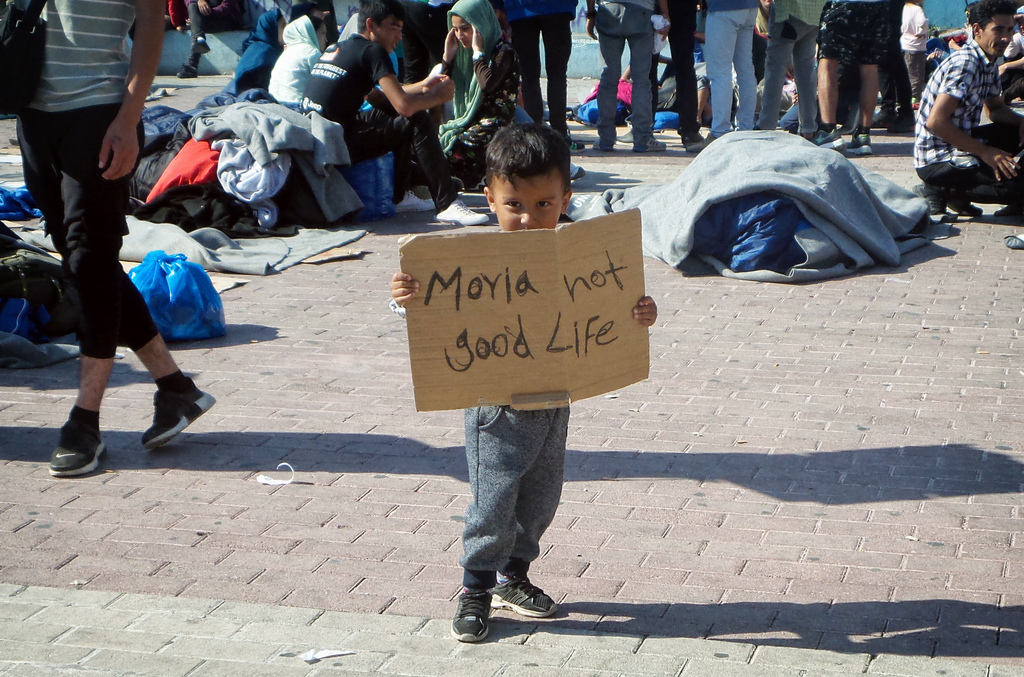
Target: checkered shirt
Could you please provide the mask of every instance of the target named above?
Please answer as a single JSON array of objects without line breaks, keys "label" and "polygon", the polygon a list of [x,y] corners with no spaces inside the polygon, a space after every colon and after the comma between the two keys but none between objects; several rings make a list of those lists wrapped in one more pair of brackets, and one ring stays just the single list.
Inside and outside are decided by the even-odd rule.
[{"label": "checkered shirt", "polygon": [[914,158],[915,168],[952,160],[956,156],[968,155],[927,130],[925,124],[938,95],[944,93],[961,100],[952,116],[952,122],[960,129],[968,134],[979,125],[984,101],[991,98],[1000,96],[1001,90],[997,65],[987,58],[975,41],[968,41],[963,47],[946,58],[933,74],[922,97],[915,130]]}]

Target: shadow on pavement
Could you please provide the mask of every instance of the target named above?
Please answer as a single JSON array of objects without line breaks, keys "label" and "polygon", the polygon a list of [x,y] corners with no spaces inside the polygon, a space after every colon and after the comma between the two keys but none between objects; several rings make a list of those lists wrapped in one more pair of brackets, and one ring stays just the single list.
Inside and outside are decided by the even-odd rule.
[{"label": "shadow on pavement", "polygon": [[889,602],[808,603],[742,602],[716,604],[572,602],[562,603],[556,616],[549,620],[525,624],[506,614],[495,615],[490,634],[496,639],[532,631],[541,634],[585,634],[601,632],[650,637],[706,639],[760,645],[836,651],[841,653],[888,654],[929,657],[964,657],[987,658],[1024,656],[1024,606],[1001,607],[944,599]]},{"label": "shadow on pavement", "polygon": [[[928,445],[769,455],[757,452],[707,452],[567,451],[565,481],[638,480],[686,479],[701,482],[728,482],[784,501],[836,505],[908,500],[917,501],[954,496],[1019,493],[1024,482],[1024,463],[1010,456],[965,445]],[[141,449],[141,432],[107,431],[103,433],[107,452],[99,470],[166,469],[257,473],[273,470],[280,461],[288,462],[300,473],[355,473],[437,475],[468,480],[462,446],[439,448],[408,438],[373,434],[239,432],[185,433],[155,454]],[[2,429],[4,442],[0,460],[47,463],[57,437],[57,430],[14,426]]]}]

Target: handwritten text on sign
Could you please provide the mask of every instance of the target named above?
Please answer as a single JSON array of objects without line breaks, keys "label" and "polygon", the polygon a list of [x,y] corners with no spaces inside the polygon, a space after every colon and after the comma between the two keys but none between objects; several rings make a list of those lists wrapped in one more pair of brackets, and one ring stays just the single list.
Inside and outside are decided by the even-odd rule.
[{"label": "handwritten text on sign", "polygon": [[632,309],[644,293],[638,212],[628,212],[545,231],[470,233],[416,237],[402,246],[402,269],[420,282],[420,295],[406,307],[416,404],[419,410],[458,408],[483,404],[511,404],[525,408],[551,406],[613,390],[647,377],[649,359],[647,331],[632,318]]}]

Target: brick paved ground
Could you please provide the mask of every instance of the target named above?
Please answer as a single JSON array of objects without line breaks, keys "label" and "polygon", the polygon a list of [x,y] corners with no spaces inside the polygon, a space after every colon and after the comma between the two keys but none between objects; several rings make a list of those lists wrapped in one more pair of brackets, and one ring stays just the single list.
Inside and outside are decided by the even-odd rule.
[{"label": "brick paved ground", "polygon": [[[876,268],[843,279],[797,286],[728,280],[695,263],[680,271],[646,260],[648,292],[659,302],[660,319],[651,332],[652,376],[642,384],[573,405],[563,503],[531,573],[563,606],[556,618],[523,624],[499,614],[496,647],[457,647],[443,636],[458,588],[461,520],[468,501],[460,412],[417,413],[413,405],[403,322],[385,307],[400,235],[438,228],[410,216],[383,224],[355,245],[369,252],[362,260],[290,269],[223,293],[230,333],[221,339],[176,346],[176,357],[220,402],[165,452],[146,453],[138,441],[151,416],[152,387],[134,356],[118,361],[102,418],[108,452],[98,475],[54,481],[45,469],[59,427],[74,399],[74,363],[0,375],[0,674],[43,674],[41,665],[172,674],[306,674],[315,669],[280,654],[313,648],[357,648],[361,653],[329,674],[377,670],[405,674],[678,674],[692,675],[858,673],[1024,675],[1024,455],[1020,441],[1024,375],[1019,355],[1022,254],[1004,247],[1002,237],[1018,230],[989,218],[956,224],[955,236],[911,253],[899,268]],[[576,191],[671,180],[689,160],[675,141],[665,156],[579,154],[587,173]],[[866,165],[910,186],[909,138],[878,135]],[[300,482],[275,489],[253,481],[283,460],[295,466]]]}]

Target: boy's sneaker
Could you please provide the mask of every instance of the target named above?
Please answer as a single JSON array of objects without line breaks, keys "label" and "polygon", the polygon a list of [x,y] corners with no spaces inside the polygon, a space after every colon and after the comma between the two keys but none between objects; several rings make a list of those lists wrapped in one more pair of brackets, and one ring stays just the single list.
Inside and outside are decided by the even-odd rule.
[{"label": "boy's sneaker", "polygon": [[59,442],[51,457],[49,468],[50,474],[55,477],[64,477],[82,475],[92,471],[98,466],[98,460],[104,449],[99,430],[74,420],[70,420],[61,428]]},{"label": "boy's sneaker", "polygon": [[818,146],[839,151],[846,147],[838,128],[830,132],[820,128],[815,134],[811,142]]},{"label": "boy's sneaker", "polygon": [[853,133],[851,142],[847,145],[846,149],[851,155],[864,156],[872,154],[872,150],[870,144],[870,136],[868,130],[858,127]]},{"label": "boy's sneaker", "polygon": [[685,152],[690,153],[699,153],[708,145],[709,140],[706,138],[698,131],[682,136],[681,141]]},{"label": "boy's sneaker", "polygon": [[452,622],[451,635],[461,642],[477,642],[487,637],[489,630],[489,616],[492,603],[492,596],[490,592],[468,592],[464,590],[459,597],[456,615]]},{"label": "boy's sneaker", "polygon": [[498,585],[492,589],[491,607],[497,609],[509,609],[520,615],[536,618],[542,618],[550,616],[556,612],[558,607],[552,598],[525,578],[520,579],[512,578],[506,582]]},{"label": "boy's sneaker", "polygon": [[666,144],[652,137],[648,137],[647,143],[635,144],[632,149],[634,153],[664,152],[667,148]]},{"label": "boy's sneaker", "polygon": [[486,224],[490,219],[487,215],[474,212],[467,207],[461,200],[456,200],[450,204],[447,208],[436,215],[436,219],[441,222],[464,226],[470,226]]},{"label": "boy's sneaker", "polygon": [[416,212],[433,210],[435,206],[432,199],[424,199],[417,196],[412,190],[406,192],[404,198],[398,203],[395,206],[396,213],[407,212]]},{"label": "boy's sneaker", "polygon": [[143,435],[142,441],[145,448],[151,450],[166,444],[215,404],[216,398],[195,388],[191,393],[181,393],[159,390],[154,394],[154,423]]},{"label": "boy's sneaker", "polygon": [[210,52],[210,48],[205,38],[201,36],[196,38],[195,43],[193,50],[193,53],[198,54],[206,54]]}]

